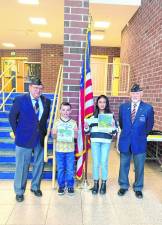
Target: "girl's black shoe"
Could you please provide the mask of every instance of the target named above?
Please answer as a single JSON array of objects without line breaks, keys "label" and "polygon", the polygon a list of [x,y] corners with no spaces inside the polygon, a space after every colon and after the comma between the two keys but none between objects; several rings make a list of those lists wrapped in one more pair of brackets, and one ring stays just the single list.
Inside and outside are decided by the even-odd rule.
[{"label": "girl's black shoe", "polygon": [[104,195],[106,192],[106,180],[102,180],[100,191],[100,194]]},{"label": "girl's black shoe", "polygon": [[92,194],[95,194],[93,195],[98,194],[99,186],[99,181],[98,180],[94,180],[94,185],[92,189]]}]

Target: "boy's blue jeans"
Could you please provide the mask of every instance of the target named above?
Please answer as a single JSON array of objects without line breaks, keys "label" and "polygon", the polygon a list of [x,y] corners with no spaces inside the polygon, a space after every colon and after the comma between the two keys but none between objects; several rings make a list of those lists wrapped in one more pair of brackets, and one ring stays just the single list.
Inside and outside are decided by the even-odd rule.
[{"label": "boy's blue jeans", "polygon": [[101,179],[103,180],[107,180],[108,174],[108,162],[110,149],[111,143],[100,143],[94,142],[96,143],[91,142],[92,159],[93,161],[93,180],[99,180],[99,176],[100,168],[101,166]]},{"label": "boy's blue jeans", "polygon": [[74,185],[74,152],[67,152],[69,153],[63,152],[56,152],[56,156],[57,172],[57,178],[58,184],[60,188],[63,188],[67,185],[68,188],[72,188]]}]

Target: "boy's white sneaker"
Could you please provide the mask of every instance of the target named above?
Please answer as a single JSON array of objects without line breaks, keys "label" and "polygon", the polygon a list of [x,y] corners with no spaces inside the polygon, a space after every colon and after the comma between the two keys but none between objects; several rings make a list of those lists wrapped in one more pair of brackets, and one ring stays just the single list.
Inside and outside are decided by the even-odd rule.
[{"label": "boy's white sneaker", "polygon": [[65,192],[64,188],[59,188],[58,191],[58,195],[64,195],[65,193]]},{"label": "boy's white sneaker", "polygon": [[68,188],[68,194],[70,195],[74,195],[74,188],[72,187],[73,188]]}]

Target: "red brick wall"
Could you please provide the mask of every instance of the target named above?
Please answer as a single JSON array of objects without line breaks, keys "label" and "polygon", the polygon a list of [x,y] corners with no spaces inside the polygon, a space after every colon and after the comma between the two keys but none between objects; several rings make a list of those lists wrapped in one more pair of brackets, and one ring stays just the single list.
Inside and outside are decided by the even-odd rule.
[{"label": "red brick wall", "polygon": [[118,120],[119,107],[120,105],[121,104],[125,102],[129,101],[129,97],[115,97],[117,96],[113,97],[110,96],[109,98],[110,108],[111,110],[114,114],[116,119]]},{"label": "red brick wall", "polygon": [[28,61],[33,62],[40,62],[41,60],[41,49],[22,49],[8,50],[0,49],[0,57],[13,57],[11,56],[11,52],[15,51],[14,52],[16,53],[15,57],[27,57],[28,59]]},{"label": "red brick wall", "polygon": [[113,62],[113,57],[120,57],[120,48],[118,47],[104,47],[92,46],[91,50],[91,54],[94,55],[104,55],[108,56],[108,62],[111,63]]},{"label": "red brick wall", "polygon": [[43,91],[48,92],[53,92],[55,91],[55,87],[59,70],[60,64],[63,64],[63,46],[61,45],[46,44],[42,44],[41,47],[41,75],[42,83],[44,84],[45,90]]},{"label": "red brick wall", "polygon": [[155,113],[155,124],[154,128],[157,129],[162,130],[162,43],[161,36],[162,32],[161,25],[162,12],[161,5],[161,0],[143,0],[142,5],[130,21],[128,26],[126,26],[122,33],[121,52],[121,58],[122,62],[129,63],[131,67],[131,84],[135,82],[139,83],[144,89],[144,101],[151,103],[154,107]]}]

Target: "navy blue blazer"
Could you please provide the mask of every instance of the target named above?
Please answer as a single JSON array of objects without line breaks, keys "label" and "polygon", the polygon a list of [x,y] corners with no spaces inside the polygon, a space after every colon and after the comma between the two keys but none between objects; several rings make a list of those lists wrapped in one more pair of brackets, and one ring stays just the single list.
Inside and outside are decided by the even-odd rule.
[{"label": "navy blue blazer", "polygon": [[9,121],[13,131],[15,135],[15,144],[18,146],[28,148],[32,148],[36,146],[39,138],[40,138],[41,145],[43,146],[44,142],[44,138],[47,132],[47,121],[49,116],[50,110],[50,105],[51,101],[43,96],[41,96],[41,100],[44,108],[42,116],[39,122],[38,119],[35,113],[32,103],[31,99],[30,94],[24,94],[24,95],[16,97],[15,99],[12,107],[9,114]]},{"label": "navy blue blazer", "polygon": [[126,103],[122,104],[121,105],[119,109],[119,125],[121,129],[121,133],[119,139],[119,151],[123,153],[127,152],[131,149],[132,153],[134,154],[138,154],[146,152],[147,142],[147,137],[148,133],[152,130],[154,123],[154,114],[153,107],[150,105],[141,101],[139,106],[133,123],[132,124],[131,117],[131,102]]}]

